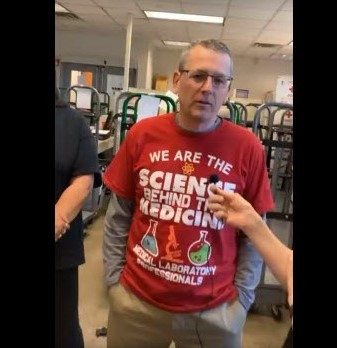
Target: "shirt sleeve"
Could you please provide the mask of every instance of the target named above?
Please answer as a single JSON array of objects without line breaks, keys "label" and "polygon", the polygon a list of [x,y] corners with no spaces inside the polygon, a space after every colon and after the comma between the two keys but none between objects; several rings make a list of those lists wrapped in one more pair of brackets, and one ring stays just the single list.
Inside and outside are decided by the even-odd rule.
[{"label": "shirt sleeve", "polygon": [[106,214],[105,219],[103,242],[103,258],[105,281],[108,287],[116,283],[117,283],[126,261],[126,246],[134,208],[133,202],[117,196],[116,194],[112,192],[111,197]]}]

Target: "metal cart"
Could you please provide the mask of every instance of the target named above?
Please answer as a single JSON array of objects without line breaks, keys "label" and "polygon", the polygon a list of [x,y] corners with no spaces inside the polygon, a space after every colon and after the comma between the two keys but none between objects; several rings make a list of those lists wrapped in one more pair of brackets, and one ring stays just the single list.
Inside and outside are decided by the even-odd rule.
[{"label": "metal cart", "polygon": [[[284,116],[286,112],[292,112],[293,106],[289,104],[271,102],[259,106],[256,112],[253,123],[253,131],[260,139],[265,149],[268,172],[270,180],[273,197],[276,204],[276,208],[274,212],[269,212],[266,217],[268,226],[283,243],[292,249],[293,222],[292,197],[293,177],[292,173],[293,147],[293,135],[292,126],[284,124]],[[274,277],[264,263],[260,283],[256,291],[256,300],[251,310],[266,314],[266,310],[277,320],[282,320],[282,314],[281,307],[287,306],[286,295],[280,284]],[[260,123],[261,119],[261,112],[268,109],[268,116],[267,121],[264,125]],[[282,112],[281,122],[275,122],[275,114]]]},{"label": "metal cart", "polygon": [[113,118],[112,127],[114,130],[114,153],[116,154],[122,141],[124,140],[126,133],[138,119],[138,108],[139,102],[142,96],[149,96],[163,100],[166,104],[167,108],[167,112],[176,112],[177,108],[175,103],[172,98],[164,95],[152,94],[141,93],[123,92],[118,97],[116,101],[115,112]]}]

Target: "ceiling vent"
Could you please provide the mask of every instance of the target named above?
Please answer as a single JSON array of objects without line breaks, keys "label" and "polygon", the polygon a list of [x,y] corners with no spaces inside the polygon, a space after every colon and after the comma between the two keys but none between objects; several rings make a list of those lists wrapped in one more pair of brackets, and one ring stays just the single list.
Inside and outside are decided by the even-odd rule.
[{"label": "ceiling vent", "polygon": [[79,18],[76,14],[68,12],[57,12],[55,13],[56,17],[61,18],[72,20],[80,20],[80,16]]},{"label": "ceiling vent", "polygon": [[269,48],[276,48],[284,46],[279,44],[263,43],[255,42],[253,45],[253,47]]}]

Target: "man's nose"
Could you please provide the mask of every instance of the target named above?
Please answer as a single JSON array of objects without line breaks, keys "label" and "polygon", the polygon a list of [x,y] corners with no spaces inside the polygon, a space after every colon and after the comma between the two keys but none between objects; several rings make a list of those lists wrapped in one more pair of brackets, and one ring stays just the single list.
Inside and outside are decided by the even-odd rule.
[{"label": "man's nose", "polygon": [[206,91],[211,91],[213,88],[213,77],[209,75],[208,75],[204,82],[202,83],[201,90]]}]

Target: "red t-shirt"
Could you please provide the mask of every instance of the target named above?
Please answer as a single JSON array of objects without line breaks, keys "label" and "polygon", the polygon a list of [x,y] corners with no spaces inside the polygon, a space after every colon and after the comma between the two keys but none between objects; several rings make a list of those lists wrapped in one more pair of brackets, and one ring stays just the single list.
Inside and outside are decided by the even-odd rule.
[{"label": "red t-shirt", "polygon": [[208,178],[215,173],[220,180],[217,184],[220,188],[234,191],[242,194],[260,214],[274,208],[265,163],[263,148],[256,136],[247,129],[225,121],[213,131],[199,134],[183,130],[175,124],[174,114],[167,114],[139,121],[131,129],[116,156],[107,169],[104,176],[104,183],[119,196],[135,201],[135,210],[129,233],[126,255],[126,263],[120,278],[121,282],[138,296],[148,302],[162,309],[175,312],[191,312],[214,307],[237,296],[234,280],[236,269],[237,247],[237,235],[236,230],[219,222],[209,211],[206,202],[208,195]]}]

